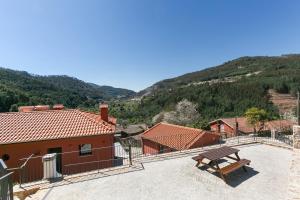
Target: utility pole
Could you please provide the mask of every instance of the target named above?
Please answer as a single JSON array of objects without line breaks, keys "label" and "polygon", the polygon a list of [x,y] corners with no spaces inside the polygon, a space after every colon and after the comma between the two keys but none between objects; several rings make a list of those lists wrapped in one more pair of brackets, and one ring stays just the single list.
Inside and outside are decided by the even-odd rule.
[{"label": "utility pole", "polygon": [[239,134],[239,125],[237,119],[237,117],[235,117],[235,135],[238,136]]},{"label": "utility pole", "polygon": [[299,105],[299,101],[300,95],[298,90],[297,95],[297,123],[299,127],[300,123],[300,115],[299,117],[300,114]]}]

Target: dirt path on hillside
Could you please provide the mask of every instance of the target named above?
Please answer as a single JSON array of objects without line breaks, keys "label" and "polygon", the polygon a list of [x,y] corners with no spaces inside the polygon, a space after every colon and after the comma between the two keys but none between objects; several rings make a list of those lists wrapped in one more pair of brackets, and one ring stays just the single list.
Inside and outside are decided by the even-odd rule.
[{"label": "dirt path on hillside", "polygon": [[279,111],[280,114],[291,113],[295,111],[297,102],[296,98],[289,94],[282,94],[278,93],[273,90],[269,90],[270,100],[278,107]]}]

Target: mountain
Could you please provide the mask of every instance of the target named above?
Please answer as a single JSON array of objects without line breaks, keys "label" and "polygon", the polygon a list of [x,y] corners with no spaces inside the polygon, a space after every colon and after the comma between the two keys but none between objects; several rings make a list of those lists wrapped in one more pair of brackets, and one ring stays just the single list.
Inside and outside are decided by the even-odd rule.
[{"label": "mountain", "polygon": [[0,111],[2,112],[12,110],[16,110],[17,106],[22,105],[28,105],[47,104],[52,105],[57,103],[61,103],[70,108],[81,107],[93,107],[101,101],[108,101],[114,99],[119,99],[128,98],[135,95],[135,92],[127,89],[115,88],[108,86],[99,86],[95,84],[85,82],[73,77],[65,76],[45,76],[33,75],[23,71],[17,71],[0,67]]},{"label": "mountain", "polygon": [[127,106],[123,106],[123,111],[119,117],[131,122],[147,121],[150,122],[154,116],[162,112],[174,111],[178,103],[186,99],[196,105],[196,108],[200,116],[199,120],[203,120],[207,121],[222,117],[233,117],[243,115],[246,110],[251,107],[257,107],[265,109],[269,114],[269,118],[279,118],[279,111],[277,107],[271,100],[269,91],[273,90],[280,94],[289,94],[295,97],[296,91],[300,90],[300,54],[289,54],[291,55],[244,57],[229,61],[220,65],[199,71],[186,74],[171,79],[163,80],[144,90],[140,91],[135,99],[140,99],[139,103],[133,107],[131,106],[126,110]]},{"label": "mountain", "polygon": [[[231,61],[225,62],[224,64],[199,71],[185,74],[174,78],[168,79],[163,80],[156,83],[150,87],[143,90],[138,93],[138,95],[147,93],[149,94],[153,91],[164,89],[171,89],[177,87],[188,86],[194,84],[194,85],[207,83],[228,82],[233,82],[243,77],[248,77],[252,78],[252,75],[259,75],[260,78],[266,78],[266,76],[271,77],[280,78],[279,75],[282,74],[283,76],[287,75],[291,75],[296,66],[297,70],[298,70],[300,59],[300,54],[287,54],[287,55],[267,57],[267,56],[246,57],[242,57]],[[279,73],[276,77],[276,72],[281,72]]]},{"label": "mountain", "polygon": [[[159,120],[160,118],[172,115],[172,118],[181,118],[189,121],[190,125],[196,124],[222,117],[233,117],[243,115],[248,108],[253,107],[257,107],[265,109],[269,114],[269,118],[278,118],[284,109],[281,107],[288,108],[290,113],[294,112],[295,106],[291,105],[294,101],[295,94],[300,88],[300,54],[289,54],[291,55],[244,57],[229,61],[220,65],[199,71],[186,74],[171,79],[163,80],[146,89],[136,93],[132,91],[108,86],[99,86],[91,83],[87,83],[72,77],[64,76],[39,76],[30,74],[26,72],[16,71],[8,69],[0,68],[0,111],[16,110],[17,106],[22,105],[51,104],[62,103],[68,107],[73,108],[78,107],[92,110],[96,110],[95,106],[101,101],[109,101],[110,105],[110,114],[118,118],[119,123],[127,124],[145,122],[152,123],[154,115]],[[180,114],[184,111],[190,109],[195,108],[198,114],[197,119],[193,122]],[[282,97],[288,97],[292,100],[278,108],[279,103],[282,101]],[[193,105],[188,108],[176,109],[184,102],[188,105]]]}]

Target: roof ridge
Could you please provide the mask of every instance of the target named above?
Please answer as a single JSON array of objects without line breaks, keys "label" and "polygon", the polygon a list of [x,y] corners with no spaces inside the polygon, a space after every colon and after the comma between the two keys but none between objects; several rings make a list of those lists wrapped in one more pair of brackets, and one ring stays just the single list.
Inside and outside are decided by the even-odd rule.
[{"label": "roof ridge", "polygon": [[161,122],[161,124],[168,125],[180,128],[193,130],[202,132],[204,130],[202,129],[194,128],[185,126],[177,125],[164,122]]},{"label": "roof ridge", "polygon": [[75,109],[70,109],[68,110],[35,112],[25,113],[7,113],[0,115],[1,122],[0,125],[0,144],[11,143],[20,143],[32,141],[36,141],[58,139],[78,137],[91,136],[105,134],[113,134],[115,131],[115,126],[105,123],[101,121],[97,123],[98,120],[95,120],[95,117],[88,114],[83,113]]},{"label": "roof ridge", "polygon": [[189,130],[198,131],[200,133],[204,130],[200,129],[188,127],[178,125],[166,123],[167,122],[160,122],[158,123],[145,131],[144,130],[143,136],[145,135],[146,137],[146,135],[149,131],[154,129],[155,128],[160,125],[164,125],[171,126],[175,127]]},{"label": "roof ridge", "polygon": [[239,116],[235,117],[224,117],[219,119],[229,119],[242,118],[247,118],[244,116]]},{"label": "roof ridge", "polygon": [[186,144],[185,147],[185,148],[189,148],[193,143],[194,142],[202,137],[202,136],[207,132],[203,130],[200,134],[196,135],[192,140],[191,138],[191,141]]},{"label": "roof ridge", "polygon": [[[81,112],[92,115],[95,115],[99,117],[99,120],[100,118],[104,123],[105,121],[101,119],[100,113],[100,112],[97,113],[90,111],[83,110],[79,108],[80,109],[76,109],[79,110]],[[108,116],[109,119],[118,119],[116,117],[112,116]],[[105,122],[111,125],[116,125],[116,124],[108,122]]]},{"label": "roof ridge", "polygon": [[163,123],[161,122],[160,122],[155,125],[149,128],[145,131],[144,132],[142,135],[144,135],[149,132],[149,131],[153,129],[159,125]]},{"label": "roof ridge", "polygon": [[232,128],[236,128],[234,126],[234,124],[227,123],[229,122],[225,120],[229,120],[242,119],[244,119],[247,117],[233,117],[231,118],[219,118],[215,120],[210,122],[211,123],[209,124],[214,123],[218,121],[222,121],[230,127]]},{"label": "roof ridge", "polygon": [[81,112],[86,113],[98,115],[98,114],[95,113],[91,111],[88,111],[83,109],[77,108],[79,109],[75,109]]},{"label": "roof ridge", "polygon": [[76,111],[76,109],[65,109],[63,110],[50,110],[36,111],[20,112],[0,112],[0,115],[9,114],[9,115],[16,114],[21,114],[19,115],[23,114],[27,114],[38,113],[42,113],[57,112],[65,112]]},{"label": "roof ridge", "polygon": [[[99,126],[100,126],[100,121],[98,122],[84,114],[88,112],[85,112],[78,109],[74,109],[75,111],[76,112],[82,116],[83,116],[89,120],[90,121]],[[108,125],[112,131],[113,129],[112,125],[106,122],[100,118],[100,119],[102,123],[103,124],[107,126]],[[89,114],[90,114],[92,113],[87,113]]]}]

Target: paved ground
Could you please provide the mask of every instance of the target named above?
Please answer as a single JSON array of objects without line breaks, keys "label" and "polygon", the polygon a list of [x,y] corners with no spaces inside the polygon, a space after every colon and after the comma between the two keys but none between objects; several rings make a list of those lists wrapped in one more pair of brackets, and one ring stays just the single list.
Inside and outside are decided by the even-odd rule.
[{"label": "paved ground", "polygon": [[293,154],[291,166],[290,170],[289,183],[287,200],[300,200],[300,149],[297,150],[295,149]]},{"label": "paved ground", "polygon": [[249,159],[252,161],[247,174],[242,170],[232,173],[229,179],[230,185],[226,185],[220,178],[210,172],[204,171],[195,167],[195,162],[189,157],[180,158],[156,162],[152,162],[144,164],[145,169],[129,173],[112,176],[60,186],[45,190],[41,190],[28,199],[43,199],[47,200],[58,199],[83,199],[132,200],[165,199],[180,200],[184,199],[235,200],[241,199],[246,200],[264,200],[268,199],[273,200],[284,200],[288,187],[288,177],[292,156],[292,151],[281,148],[264,145],[253,145],[249,146],[240,147],[240,157]]}]

